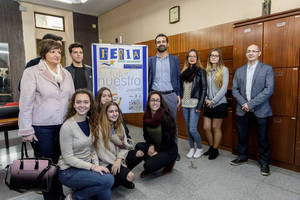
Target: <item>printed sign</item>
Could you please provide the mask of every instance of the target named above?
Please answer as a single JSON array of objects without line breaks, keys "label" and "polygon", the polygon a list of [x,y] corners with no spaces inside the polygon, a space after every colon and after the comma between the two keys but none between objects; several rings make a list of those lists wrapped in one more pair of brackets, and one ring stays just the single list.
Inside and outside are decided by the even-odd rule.
[{"label": "printed sign", "polygon": [[147,96],[147,56],[148,54],[146,45],[130,45],[108,44],[92,44],[93,66],[93,77],[94,95],[96,96],[98,90],[102,87],[108,87],[112,92],[114,101],[118,103],[123,113],[142,113],[146,104]]}]

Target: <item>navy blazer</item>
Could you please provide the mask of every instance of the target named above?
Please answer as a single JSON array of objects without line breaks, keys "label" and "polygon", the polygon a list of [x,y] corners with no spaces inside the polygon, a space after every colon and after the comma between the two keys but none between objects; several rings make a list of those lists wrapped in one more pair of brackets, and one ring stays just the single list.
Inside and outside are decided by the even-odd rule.
[{"label": "navy blazer", "polygon": [[251,100],[249,101],[247,100],[246,93],[247,69],[247,64],[242,66],[236,70],[233,81],[232,92],[233,95],[238,102],[236,110],[236,116],[243,116],[247,113],[242,110],[241,106],[246,103],[250,110],[254,110],[255,117],[263,118],[267,117],[272,116],[272,110],[269,101],[269,99],[272,95],[274,91],[274,75],[273,68],[270,66],[261,62],[258,62],[257,66],[254,73],[252,82],[251,91]]},{"label": "navy blazer", "polygon": [[[177,95],[178,96],[180,96],[180,77],[179,79],[180,73],[180,66],[179,59],[177,56],[171,55],[169,53],[170,72],[171,84],[173,88],[173,89]],[[148,59],[148,91],[151,91],[152,85],[153,85],[154,77],[156,73],[156,65],[157,55],[153,56]]]}]

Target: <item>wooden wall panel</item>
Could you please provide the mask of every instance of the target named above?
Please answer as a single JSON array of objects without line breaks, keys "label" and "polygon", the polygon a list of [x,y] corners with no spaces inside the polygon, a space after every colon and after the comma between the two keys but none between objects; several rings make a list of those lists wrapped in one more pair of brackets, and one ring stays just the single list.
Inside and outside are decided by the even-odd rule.
[{"label": "wooden wall panel", "polygon": [[246,26],[239,27],[234,29],[234,43],[233,48],[233,63],[234,69],[236,69],[241,66],[247,63],[246,52],[247,47],[252,44],[257,44],[260,48],[262,47],[263,37],[263,25],[264,24],[260,23],[259,24],[255,24]]},{"label": "wooden wall panel", "polygon": [[263,59],[264,63],[268,64],[274,67],[293,67],[298,66],[299,60],[299,46],[295,40],[296,37],[299,37],[299,31],[297,36],[296,29],[295,31],[297,20],[299,24],[300,19],[293,16],[289,16],[291,17],[282,18],[265,22],[264,23],[264,40],[263,55]]},{"label": "wooden wall panel", "polygon": [[[300,98],[298,95],[298,103],[297,101],[298,106],[297,121],[296,137],[295,144],[295,165],[300,166]],[[299,83],[300,85],[300,82]]]},{"label": "wooden wall panel", "polygon": [[[98,43],[99,39],[97,38],[99,37],[98,30],[98,17],[96,16],[87,15],[78,13],[73,13],[74,33],[74,41],[76,42],[80,42],[84,47],[84,56],[83,63],[92,66],[91,43]],[[95,26],[97,27],[93,28],[93,24],[97,25]],[[71,63],[67,63],[68,66]]]},{"label": "wooden wall panel", "polygon": [[294,157],[295,139],[296,125],[296,121],[294,118],[288,117],[277,116],[273,116],[271,120],[270,119],[269,130],[268,129],[269,134],[271,147],[271,159],[274,160],[290,164],[294,164]]},{"label": "wooden wall panel", "polygon": [[274,93],[271,98],[270,101],[272,109],[274,115],[279,115],[296,117],[297,109],[297,99],[298,87],[297,89],[298,83],[298,68],[294,67],[295,68],[274,68],[274,81],[275,79]]},{"label": "wooden wall panel", "polygon": [[[18,101],[19,97],[18,84],[20,80],[25,67],[25,59],[24,46],[23,35],[22,20],[21,13],[19,10],[19,6],[18,2],[9,0],[1,0],[0,3],[0,42],[8,43],[9,47],[9,53],[10,67],[9,71],[11,80],[11,85],[13,97],[13,101]],[[31,44],[34,45],[36,44]]]}]

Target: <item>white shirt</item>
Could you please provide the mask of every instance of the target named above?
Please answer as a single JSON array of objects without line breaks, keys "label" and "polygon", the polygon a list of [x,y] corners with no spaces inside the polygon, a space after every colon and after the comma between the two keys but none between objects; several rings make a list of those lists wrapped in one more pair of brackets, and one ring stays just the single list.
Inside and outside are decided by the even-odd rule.
[{"label": "white shirt", "polygon": [[248,101],[252,100],[251,99],[251,92],[253,77],[255,70],[257,66],[258,62],[255,63],[255,64],[251,66],[247,65],[247,73],[246,88],[246,96]]}]

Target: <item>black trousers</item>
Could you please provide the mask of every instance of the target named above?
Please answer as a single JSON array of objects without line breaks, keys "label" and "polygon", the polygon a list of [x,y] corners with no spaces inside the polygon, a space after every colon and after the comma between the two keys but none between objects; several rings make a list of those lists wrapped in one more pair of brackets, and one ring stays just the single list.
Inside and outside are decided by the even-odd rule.
[{"label": "black trousers", "polygon": [[256,128],[256,133],[258,141],[259,149],[259,160],[260,164],[264,165],[269,164],[271,149],[270,151],[270,146],[267,129],[268,129],[268,117],[266,118],[259,118],[255,116],[253,112],[249,112],[243,116],[236,116],[237,121],[238,141],[238,149],[239,159],[243,160],[247,160],[248,159],[248,155],[249,133],[250,123],[252,120],[255,122]]},{"label": "black trousers", "polygon": [[[144,163],[144,167],[145,171],[149,172],[153,172],[168,166],[175,162],[178,154],[178,151],[177,146],[174,142],[174,145],[171,150],[159,152],[155,155],[151,157],[147,154],[150,145],[144,142],[143,142],[136,144],[135,149],[129,152],[126,161],[127,161],[127,165],[129,169],[133,169],[136,166],[142,161],[146,161]],[[139,150],[143,151],[144,155],[143,157],[136,157],[136,152]]]}]

